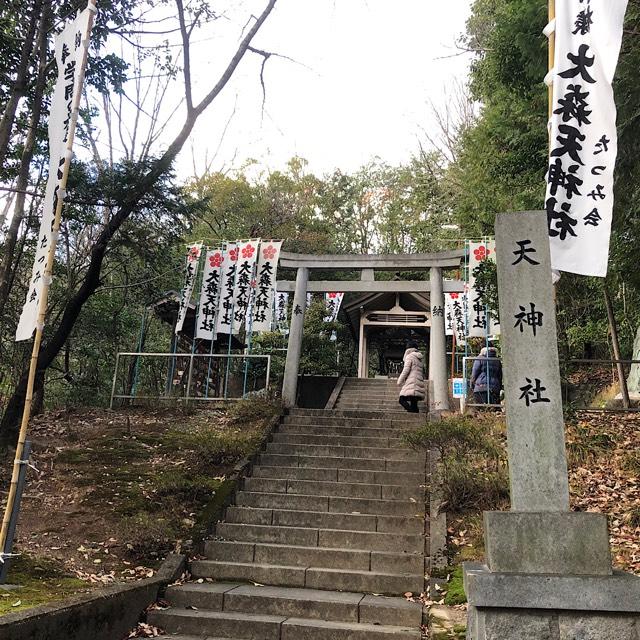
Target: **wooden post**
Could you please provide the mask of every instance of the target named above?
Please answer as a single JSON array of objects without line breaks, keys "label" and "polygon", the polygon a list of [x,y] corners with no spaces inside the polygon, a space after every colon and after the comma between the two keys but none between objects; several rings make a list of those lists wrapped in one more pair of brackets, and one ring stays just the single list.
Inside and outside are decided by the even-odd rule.
[{"label": "wooden post", "polygon": [[[27,429],[31,414],[36,373],[47,309],[48,297],[58,235],[60,226],[64,197],[58,197],[56,206],[51,243],[48,251],[41,293],[38,305],[38,312],[36,329],[32,351],[22,418],[14,460],[11,483],[0,534],[0,548],[5,553],[11,515],[16,499],[20,469],[22,464]],[[82,87],[76,93],[72,107],[65,157],[59,189],[61,193],[65,191],[70,169],[70,165],[80,102],[82,95]],[[90,13],[84,38],[85,45],[82,53],[80,81],[82,86],[86,68],[88,55],[88,43],[95,18],[96,10],[96,0],[89,0],[88,5]]]},{"label": "wooden post", "polygon": [[609,326],[611,334],[614,357],[617,361],[616,366],[622,398],[623,408],[630,409],[630,401],[627,383],[624,371],[624,367],[621,362],[621,355],[616,320],[610,295],[607,288],[606,283],[603,283],[604,294],[607,311]]},{"label": "wooden post", "polygon": [[[548,41],[548,69],[549,73],[554,67],[555,63],[555,29],[553,32],[549,34]],[[553,113],[553,101],[554,97],[553,84],[553,78],[552,81],[548,88],[548,113],[549,121],[551,120]],[[550,23],[555,19],[556,15],[555,4],[555,0],[548,0],[548,18]]]}]

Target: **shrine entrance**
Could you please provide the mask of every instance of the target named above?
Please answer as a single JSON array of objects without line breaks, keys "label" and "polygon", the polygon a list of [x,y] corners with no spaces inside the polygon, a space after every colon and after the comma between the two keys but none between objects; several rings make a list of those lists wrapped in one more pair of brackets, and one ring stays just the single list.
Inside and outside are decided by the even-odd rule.
[{"label": "shrine entrance", "polygon": [[[344,307],[352,326],[358,328],[359,344],[358,376],[365,378],[374,375],[394,375],[399,367],[407,339],[412,338],[427,346],[428,358],[427,374],[432,387],[432,410],[449,410],[449,384],[447,370],[444,293],[464,292],[464,281],[444,279],[443,272],[448,269],[459,270],[464,259],[464,249],[440,253],[393,255],[303,255],[283,252],[280,257],[280,268],[296,270],[296,281],[278,281],[276,290],[294,294],[289,338],[282,391],[283,404],[290,408],[296,405],[298,377],[307,293],[339,292],[362,294],[357,298],[349,300]],[[330,281],[309,279],[312,271],[338,271],[354,273],[360,276],[358,280],[342,280]],[[397,274],[394,280],[376,280],[376,272],[422,272],[429,271],[429,280],[401,280]]]}]

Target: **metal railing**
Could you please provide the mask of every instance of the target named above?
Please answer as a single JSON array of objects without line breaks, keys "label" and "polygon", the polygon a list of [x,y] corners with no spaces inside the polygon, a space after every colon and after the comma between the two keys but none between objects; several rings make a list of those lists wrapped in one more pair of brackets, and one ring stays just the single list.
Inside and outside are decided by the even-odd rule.
[{"label": "metal railing", "polygon": [[255,393],[267,391],[270,383],[271,355],[217,354],[175,353],[119,352],[116,356],[112,385],[110,407],[118,400],[126,402],[161,400],[196,401],[220,401],[243,398]]}]

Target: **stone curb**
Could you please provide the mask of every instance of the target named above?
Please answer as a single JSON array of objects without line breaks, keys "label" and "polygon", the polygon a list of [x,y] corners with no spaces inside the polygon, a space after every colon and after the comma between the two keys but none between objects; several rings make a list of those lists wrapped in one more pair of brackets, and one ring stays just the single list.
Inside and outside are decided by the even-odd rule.
[{"label": "stone curb", "polygon": [[178,580],[186,568],[186,557],[178,554],[169,554],[154,577],[133,583],[112,586],[84,595],[74,597],[58,603],[40,606],[0,617],[0,640],[86,640],[118,640],[125,637],[137,624],[146,608],[155,602],[169,584]]}]

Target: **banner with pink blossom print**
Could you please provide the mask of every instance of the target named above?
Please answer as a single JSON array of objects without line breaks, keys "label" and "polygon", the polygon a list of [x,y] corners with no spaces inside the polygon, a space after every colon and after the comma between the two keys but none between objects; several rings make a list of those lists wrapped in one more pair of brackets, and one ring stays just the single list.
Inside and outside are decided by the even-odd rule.
[{"label": "banner with pink blossom print", "polygon": [[196,339],[215,340],[215,321],[219,303],[222,275],[223,250],[219,248],[215,249],[209,249],[206,254],[203,272],[202,284],[196,324]]},{"label": "banner with pink blossom print", "polygon": [[468,307],[467,324],[467,336],[485,338],[491,335],[500,335],[500,324],[491,315],[483,299],[484,292],[478,280],[490,262],[495,262],[495,240],[488,238],[485,242],[468,242],[468,280],[467,303]]},{"label": "banner with pink blossom print", "polygon": [[233,304],[233,334],[239,334],[244,326],[250,324],[247,320],[248,313],[251,306],[256,283],[255,271],[258,255],[258,251],[260,243],[259,239],[252,240],[242,240],[237,242],[238,253],[237,268],[234,291]]},{"label": "banner with pink blossom print", "polygon": [[221,267],[221,283],[217,316],[215,324],[215,334],[230,334],[233,327],[233,305],[236,277],[237,263],[239,250],[235,242],[227,243],[224,252]]},{"label": "banner with pink blossom print", "polygon": [[252,312],[252,332],[270,332],[272,327],[274,301],[278,263],[282,245],[282,241],[264,240],[260,243],[257,265],[255,293]]},{"label": "banner with pink blossom print", "polygon": [[326,314],[324,318],[324,322],[335,322],[337,318],[344,297],[344,293],[333,292],[329,292],[324,295]]}]

